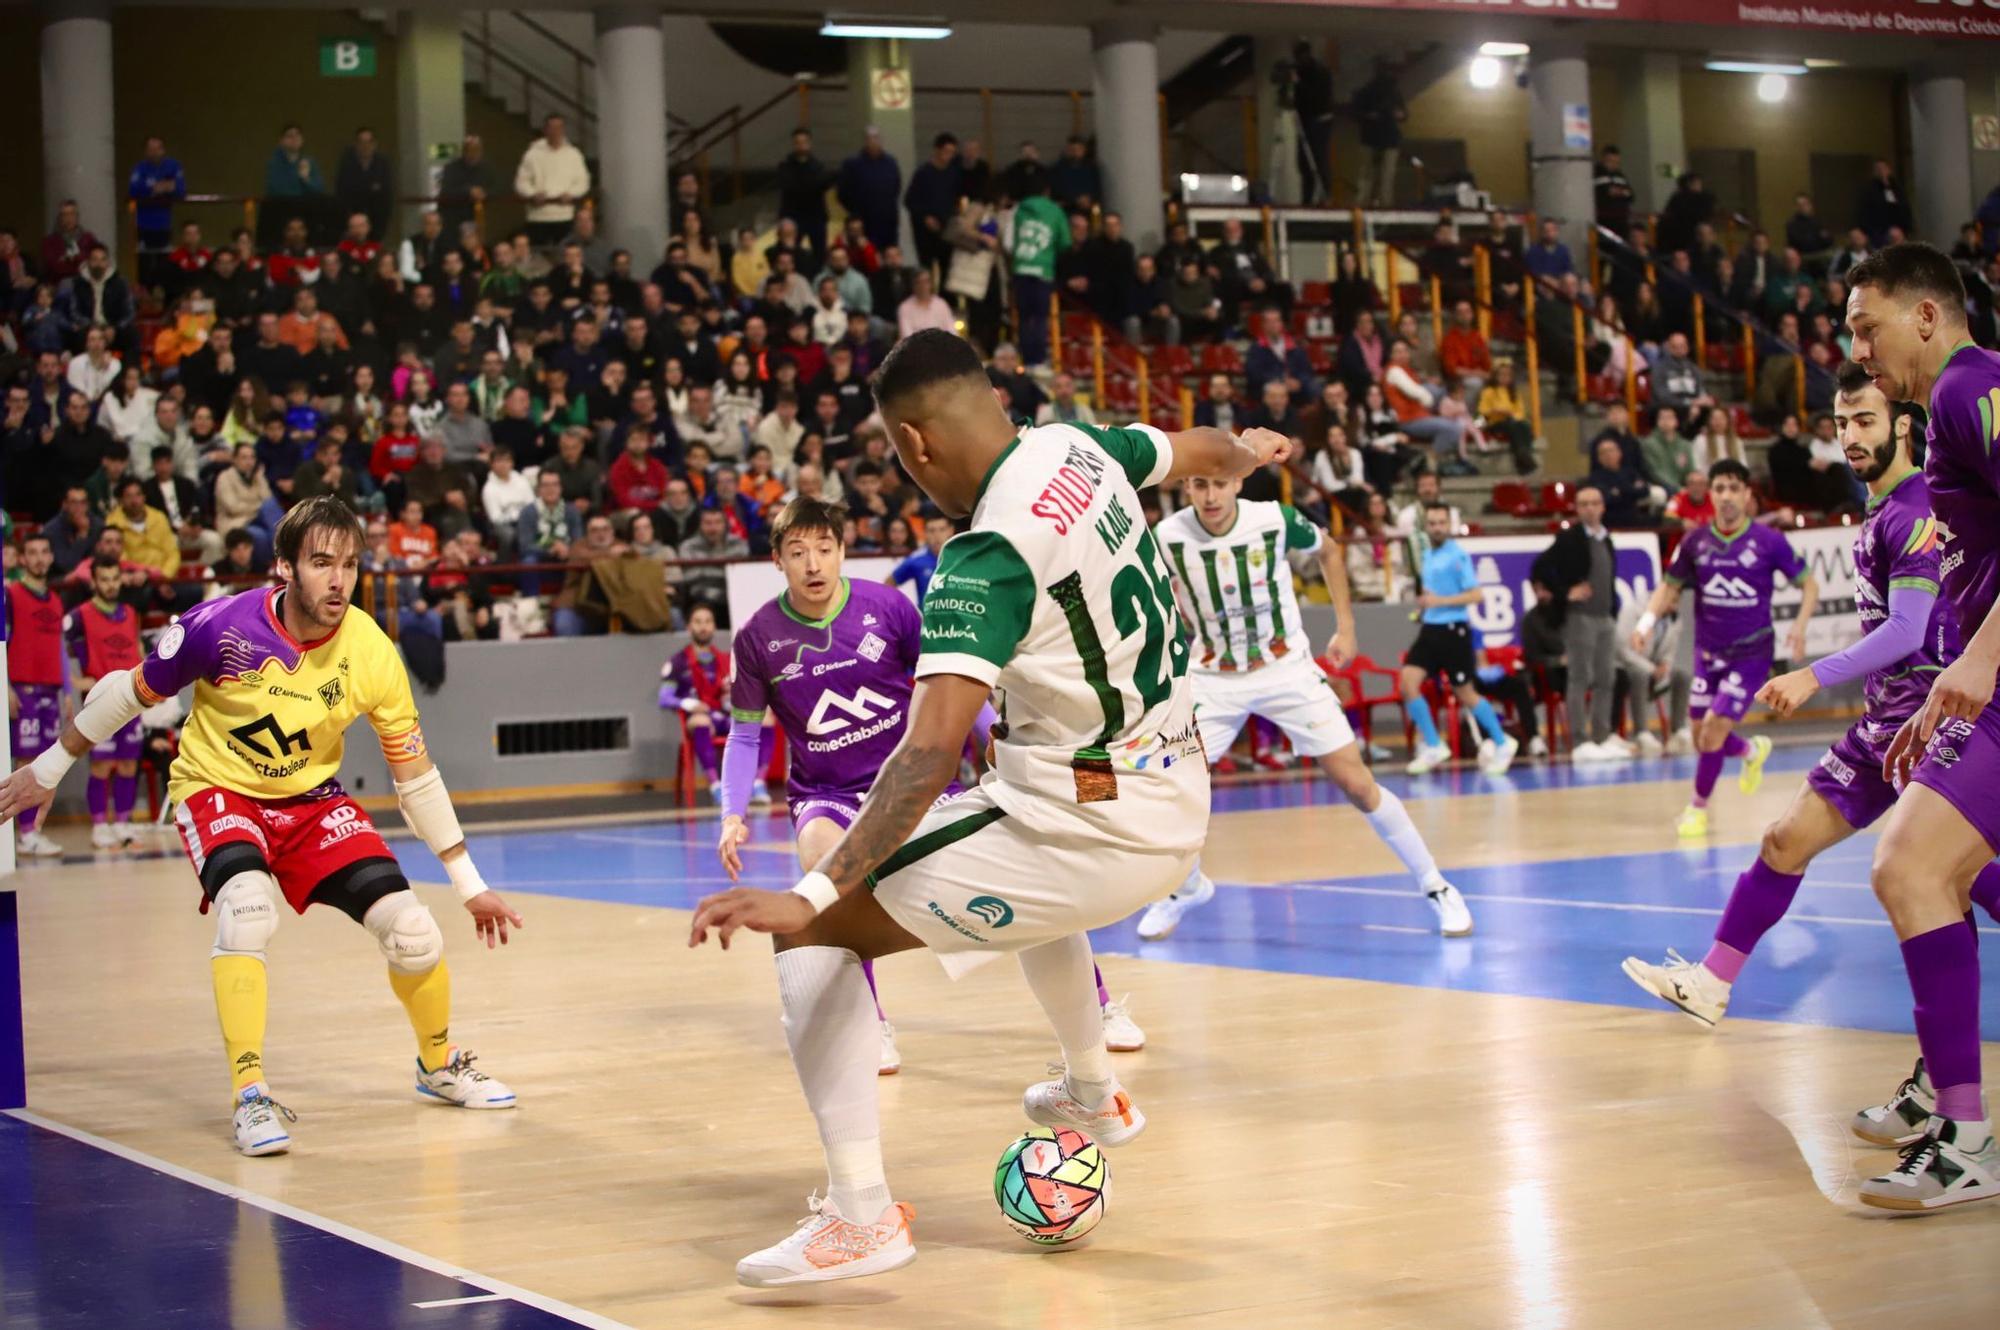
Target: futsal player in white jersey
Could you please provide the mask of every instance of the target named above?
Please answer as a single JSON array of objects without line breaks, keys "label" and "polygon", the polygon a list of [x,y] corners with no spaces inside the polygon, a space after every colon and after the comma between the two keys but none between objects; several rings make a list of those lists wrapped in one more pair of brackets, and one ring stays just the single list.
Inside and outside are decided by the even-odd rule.
[{"label": "futsal player in white jersey", "polygon": [[[971,517],[970,529],[947,543],[922,610],[922,646],[904,738],[879,771],[858,816],[829,854],[788,893],[738,887],[702,900],[695,911],[689,944],[747,929],[773,934],[786,1037],[828,1159],[828,1196],[790,1236],[738,1263],[739,1281],[762,1287],[866,1276],[897,1268],[914,1258],[908,1205],[894,1202],[883,1171],[876,1083],[876,1024],[861,961],[926,946],[954,977],[1003,954],[1016,956],[1064,1051],[1064,1074],[1028,1088],[1022,1106],[1030,1121],[1087,1132],[1106,1148],[1130,1142],[1146,1120],[1119,1082],[1106,1048],[1087,934],[1162,898],[1186,875],[1206,834],[1210,796],[1187,677],[1190,649],[1165,564],[1139,506],[1139,489],[1191,474],[1246,474],[1288,452],[1285,436],[1256,429],[1239,439],[1213,428],[1169,434],[1147,427],[1088,432],[1060,423],[1017,432],[992,394],[977,352],[950,332],[926,329],[897,344],[872,380],[877,402],[905,469],[947,515]],[[994,740],[992,768],[975,790],[932,808],[957,771],[965,734],[995,688],[1005,693],[1004,736]]]},{"label": "futsal player in white jersey", "polygon": [[[1335,608],[1337,625],[1329,653],[1337,667],[1354,658],[1357,649],[1349,586],[1341,546],[1288,504],[1240,499],[1241,479],[1193,475],[1182,483],[1187,505],[1161,522],[1155,531],[1193,618],[1198,640],[1191,670],[1200,736],[1210,762],[1222,759],[1251,715],[1260,716],[1280,728],[1298,754],[1314,759],[1411,873],[1447,937],[1471,934],[1473,921],[1460,892],[1445,879],[1399,797],[1379,785],[1365,764],[1349,722],[1328,681],[1315,664],[1300,616],[1288,554],[1315,553]],[[1216,887],[1197,862],[1178,891],[1147,909],[1137,928],[1142,939],[1161,940],[1173,934],[1185,912],[1212,899]]]}]

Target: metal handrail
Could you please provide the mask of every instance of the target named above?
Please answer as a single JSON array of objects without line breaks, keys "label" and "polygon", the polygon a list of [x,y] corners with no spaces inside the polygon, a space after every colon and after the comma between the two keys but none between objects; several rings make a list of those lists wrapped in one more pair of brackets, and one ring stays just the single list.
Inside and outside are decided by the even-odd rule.
[{"label": "metal handrail", "polygon": [[[502,11],[509,18],[549,42],[577,62],[579,69],[595,69],[596,61],[592,55],[575,46],[559,35],[521,11]],[[669,125],[685,133],[689,132],[689,124],[668,109],[667,116]]]}]

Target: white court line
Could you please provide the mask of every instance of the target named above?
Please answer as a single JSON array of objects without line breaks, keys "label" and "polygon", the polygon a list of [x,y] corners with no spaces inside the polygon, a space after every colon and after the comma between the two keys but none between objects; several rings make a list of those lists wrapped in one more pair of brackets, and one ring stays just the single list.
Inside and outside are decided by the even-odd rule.
[{"label": "white court line", "polygon": [[1376,931],[1429,936],[1433,930],[1408,926],[1389,925],[1366,923],[1360,926],[1365,931]]},{"label": "white court line", "polygon": [[419,1309],[434,1309],[510,1300],[507,1294],[492,1293],[483,1295],[463,1297],[459,1298],[415,1302],[409,1305]]},{"label": "white court line", "polygon": [[431,1257],[350,1226],[194,1172],[75,1127],[45,1117],[29,1109],[6,1110],[8,1116],[80,1142],[149,1169],[330,1234],[405,1263],[485,1289],[497,1300],[510,1300],[567,1319],[587,1330],[634,1330],[628,1325]]},{"label": "white court line", "polygon": [[[652,838],[633,835],[621,835],[601,833],[580,833],[571,833],[571,838],[586,841],[634,845],[658,848],[671,848],[680,847],[702,849],[714,849],[714,838]],[[745,845],[739,848],[745,852],[794,854],[794,850],[768,846]]]}]

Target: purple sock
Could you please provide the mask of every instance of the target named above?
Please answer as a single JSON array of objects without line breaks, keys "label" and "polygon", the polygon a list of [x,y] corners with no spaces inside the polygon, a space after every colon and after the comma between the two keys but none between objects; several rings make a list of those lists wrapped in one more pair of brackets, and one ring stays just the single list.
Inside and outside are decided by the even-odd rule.
[{"label": "purple sock", "polygon": [[875,974],[872,960],[863,960],[862,965],[864,976],[867,981],[876,1010],[878,1021],[887,1021],[880,1003]]},{"label": "purple sock", "polygon": [[89,812],[93,823],[103,823],[107,821],[110,798],[110,778],[91,776],[87,783],[87,796]]},{"label": "purple sock", "polygon": [[1979,1015],[1980,977],[1975,936],[1960,924],[1953,924],[1907,939],[1901,948],[1914,999],[1915,1026],[1929,1076],[1937,1088],[1937,1113],[1957,1121],[1984,1121],[1980,1090],[1981,1062]]},{"label": "purple sock", "polygon": [[23,835],[29,834],[34,831],[41,810],[33,807],[17,815],[16,822],[18,832]]},{"label": "purple sock", "polygon": [[1721,773],[1725,758],[1723,751],[1699,753],[1694,781],[1694,807],[1705,807]]},{"label": "purple sock", "polygon": [[2000,921],[2000,861],[1996,861],[1983,867],[1976,877],[1971,889],[1971,902],[1994,918]]},{"label": "purple sock", "polygon": [[1732,730],[1725,739],[1723,744],[1719,751],[1724,758],[1734,758],[1743,756],[1750,751],[1751,745],[1744,739],[1740,733]]},{"label": "purple sock", "polygon": [[706,726],[690,726],[689,731],[689,742],[699,766],[713,782],[719,773],[713,730]]},{"label": "purple sock", "polygon": [[1735,982],[1745,962],[1765,933],[1784,917],[1795,896],[1803,875],[1779,874],[1759,858],[1740,876],[1729,897],[1712,946],[1702,964],[1726,982]]},{"label": "purple sock", "polygon": [[1100,968],[1094,964],[1093,969],[1096,982],[1098,995],[1101,1007],[1109,1004],[1111,1000]]},{"label": "purple sock", "polygon": [[1974,948],[1976,954],[1979,944],[1976,915],[1972,910],[1968,909],[1963,916],[1967,927],[1971,934]]},{"label": "purple sock", "polygon": [[114,820],[118,822],[129,822],[136,803],[137,777],[135,773],[131,775],[119,775],[114,778]]}]

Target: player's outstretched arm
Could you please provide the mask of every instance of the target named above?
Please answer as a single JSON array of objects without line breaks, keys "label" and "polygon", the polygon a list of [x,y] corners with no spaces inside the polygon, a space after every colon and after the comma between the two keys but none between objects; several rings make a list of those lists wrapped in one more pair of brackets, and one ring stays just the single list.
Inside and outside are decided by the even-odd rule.
[{"label": "player's outstretched arm", "polygon": [[1161,484],[1195,475],[1241,479],[1269,462],[1286,460],[1290,453],[1290,438],[1269,429],[1253,428],[1238,436],[1214,427],[1200,427],[1168,434],[1174,458]]},{"label": "player's outstretched arm", "polygon": [[438,857],[459,897],[474,920],[477,935],[491,948],[509,942],[509,929],[524,928],[524,919],[484,882],[472,860],[441,774],[425,752],[403,760],[390,759],[390,769],[401,812],[414,834]]},{"label": "player's outstretched arm", "polygon": [[857,819],[820,864],[790,891],[777,892],[738,887],[702,899],[692,920],[689,946],[702,945],[712,928],[725,948],[738,928],[781,935],[798,932],[843,895],[860,887],[869,872],[905,843],[956,772],[965,740],[991,691],[987,684],[964,676],[933,673],[917,680],[903,739],[879,771]]},{"label": "player's outstretched arm", "polygon": [[1327,651],[1335,668],[1343,668],[1358,655],[1358,639],[1353,616],[1351,589],[1345,565],[1345,546],[1328,532],[1322,532],[1319,550],[1319,563],[1336,615],[1336,631]]},{"label": "player's outstretched arm", "polygon": [[136,671],[116,670],[95,681],[83,704],[62,728],[57,740],[26,766],[17,769],[0,781],[0,822],[52,802],[56,788],[70,767],[96,744],[106,740],[139,715],[144,706],[135,686]]}]

